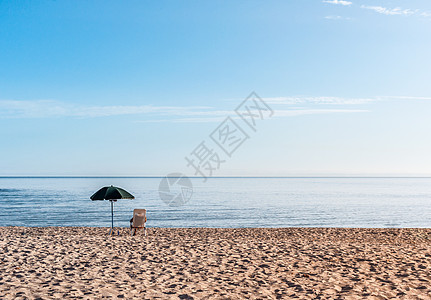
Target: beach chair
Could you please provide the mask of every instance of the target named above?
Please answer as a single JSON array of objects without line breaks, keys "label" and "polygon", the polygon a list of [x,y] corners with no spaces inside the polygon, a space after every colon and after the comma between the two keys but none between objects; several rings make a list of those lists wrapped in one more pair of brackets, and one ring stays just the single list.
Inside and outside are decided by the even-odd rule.
[{"label": "beach chair", "polygon": [[134,236],[138,230],[142,229],[144,230],[144,234],[145,236],[147,235],[146,231],[146,227],[145,224],[147,220],[146,215],[146,210],[144,209],[134,209],[132,219],[130,220],[131,236]]}]

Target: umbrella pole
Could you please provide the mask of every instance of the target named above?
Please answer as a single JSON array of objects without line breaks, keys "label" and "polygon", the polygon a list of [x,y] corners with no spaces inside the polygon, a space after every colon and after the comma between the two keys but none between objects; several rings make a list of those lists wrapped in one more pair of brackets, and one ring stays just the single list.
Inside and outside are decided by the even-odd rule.
[{"label": "umbrella pole", "polygon": [[113,210],[113,202],[114,201],[110,200],[111,204],[111,234],[112,234],[114,233],[113,228],[113,215],[114,217]]}]

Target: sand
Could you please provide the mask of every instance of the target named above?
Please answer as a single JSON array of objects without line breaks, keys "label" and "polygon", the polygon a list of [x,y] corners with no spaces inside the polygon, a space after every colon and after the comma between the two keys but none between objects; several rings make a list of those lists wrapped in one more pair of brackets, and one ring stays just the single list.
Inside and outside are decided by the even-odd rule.
[{"label": "sand", "polygon": [[149,229],[147,237],[140,235],[131,238],[127,229],[120,229],[120,236],[108,237],[106,228],[75,228],[54,227],[46,228],[0,227],[0,299],[101,299],[105,298],[144,299],[284,299],[431,299],[431,229],[331,229],[319,228],[251,229]]}]

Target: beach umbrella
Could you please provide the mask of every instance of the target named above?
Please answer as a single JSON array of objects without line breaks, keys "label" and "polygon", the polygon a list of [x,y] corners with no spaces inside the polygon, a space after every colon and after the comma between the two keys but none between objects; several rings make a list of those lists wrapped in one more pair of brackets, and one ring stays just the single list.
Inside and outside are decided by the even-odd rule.
[{"label": "beach umbrella", "polygon": [[90,199],[94,201],[99,200],[109,200],[111,203],[111,233],[113,233],[113,203],[120,199],[134,199],[135,197],[124,189],[117,187],[115,187],[111,185],[112,186],[107,186],[100,189],[91,196]]}]

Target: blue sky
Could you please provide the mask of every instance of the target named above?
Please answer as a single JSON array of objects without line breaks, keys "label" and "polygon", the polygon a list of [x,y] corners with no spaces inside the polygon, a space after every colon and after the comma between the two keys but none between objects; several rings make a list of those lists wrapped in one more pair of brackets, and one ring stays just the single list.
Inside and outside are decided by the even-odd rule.
[{"label": "blue sky", "polygon": [[431,175],[430,113],[431,109],[431,1],[344,1],[340,0],[316,1],[0,1],[0,175],[163,175],[174,172],[195,175],[184,159],[203,141],[207,141],[212,150],[219,151],[208,136],[229,115],[241,126],[247,126],[233,111],[253,90],[275,111],[273,117],[260,121],[256,132],[247,131],[250,137],[212,175],[273,176],[351,175]]}]

